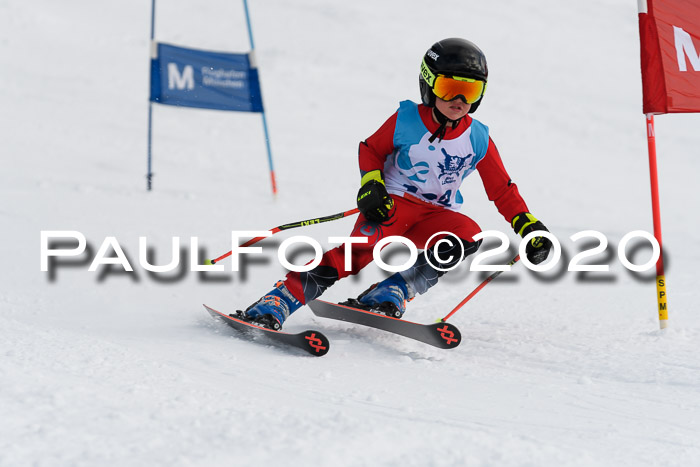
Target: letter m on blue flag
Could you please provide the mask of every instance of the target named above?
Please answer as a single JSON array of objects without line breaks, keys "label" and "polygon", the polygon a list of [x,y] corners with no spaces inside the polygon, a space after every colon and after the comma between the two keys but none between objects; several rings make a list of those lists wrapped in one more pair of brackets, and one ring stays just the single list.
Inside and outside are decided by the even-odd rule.
[{"label": "letter m on blue flag", "polygon": [[238,54],[214,52],[178,47],[162,43],[153,43],[154,48],[151,60],[151,78],[150,101],[162,104],[189,107],[222,110],[250,112],[263,112],[263,107],[257,67],[251,54]]}]

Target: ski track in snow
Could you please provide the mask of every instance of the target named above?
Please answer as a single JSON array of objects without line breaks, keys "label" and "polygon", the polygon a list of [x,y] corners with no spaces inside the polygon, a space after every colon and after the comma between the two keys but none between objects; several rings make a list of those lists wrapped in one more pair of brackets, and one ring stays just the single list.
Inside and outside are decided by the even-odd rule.
[{"label": "ski track in snow", "polygon": [[[697,315],[698,197],[692,195],[698,171],[697,115],[658,116],[656,122],[671,328],[657,331],[654,282],[633,277],[617,262],[616,246],[626,232],[651,229],[635,5],[621,0],[567,4],[550,0],[534,4],[443,1],[452,13],[439,21],[428,21],[425,3],[390,1],[331,5],[317,0],[252,2],[251,12],[280,191],[279,200],[271,200],[259,118],[249,115],[154,107],[154,192],[145,193],[146,123],[149,7],[142,2],[84,3],[0,2],[1,132],[4,168],[0,173],[0,223],[5,234],[0,253],[0,466],[400,465],[405,466],[687,466],[700,464],[700,320]],[[193,235],[209,257],[229,249],[231,230],[256,230],[352,208],[357,186],[356,143],[378,128],[403,98],[419,99],[416,81],[421,53],[435,40],[460,35],[477,42],[490,60],[489,91],[476,117],[488,124],[508,169],[533,212],[556,234],[571,256],[577,251],[567,237],[582,230],[600,230],[610,239],[610,274],[580,277],[568,272],[539,279],[518,265],[488,286],[451,320],[462,330],[463,342],[456,350],[444,351],[374,329],[318,318],[302,308],[284,327],[291,332],[317,328],[331,339],[331,351],[321,358],[241,338],[205,313],[202,302],[227,312],[248,306],[284,274],[274,258],[274,245],[294,232],[266,242],[265,256],[249,264],[243,274],[226,273],[205,279],[190,271],[155,278],[139,267],[138,237],[146,235],[160,265],[168,261],[171,237],[180,236],[186,253]],[[248,49],[242,7],[234,2],[174,2],[158,3],[157,39],[191,47],[238,51]],[[116,236],[137,272],[128,274],[111,267],[88,273],[91,257],[81,256],[50,274],[39,271],[39,231],[76,230],[84,233],[94,254],[106,236]],[[483,279],[461,267],[409,305],[409,319],[427,324],[443,316]],[[488,200],[478,179],[464,182],[465,209],[483,228],[512,233]],[[358,276],[341,281],[323,297],[332,302],[355,296],[383,274],[372,265]],[[348,233],[354,218],[298,230],[319,240]]]}]

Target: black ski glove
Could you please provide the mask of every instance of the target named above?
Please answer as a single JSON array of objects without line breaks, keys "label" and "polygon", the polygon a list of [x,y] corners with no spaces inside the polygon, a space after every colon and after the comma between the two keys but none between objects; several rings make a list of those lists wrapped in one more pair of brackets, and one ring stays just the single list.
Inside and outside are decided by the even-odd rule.
[{"label": "black ski glove", "polygon": [[357,197],[357,205],[359,210],[368,220],[376,222],[384,222],[390,219],[393,215],[393,210],[394,204],[393,200],[386,190],[380,171],[376,170],[365,174],[362,180],[362,186],[359,191]]},{"label": "black ski glove", "polygon": [[[545,261],[552,247],[552,243],[548,238],[540,236],[536,236],[529,241],[526,247],[526,256],[531,263],[536,265]],[[548,231],[545,225],[528,212],[524,212],[516,215],[512,220],[511,224],[517,234],[523,237],[534,231]]]}]

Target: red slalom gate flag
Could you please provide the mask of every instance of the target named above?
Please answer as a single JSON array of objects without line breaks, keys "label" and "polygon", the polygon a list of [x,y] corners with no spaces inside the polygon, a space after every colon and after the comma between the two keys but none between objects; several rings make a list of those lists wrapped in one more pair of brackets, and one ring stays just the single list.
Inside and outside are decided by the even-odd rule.
[{"label": "red slalom gate flag", "polygon": [[641,46],[641,63],[643,94],[643,113],[651,114],[700,112],[700,0],[639,0],[639,26]]},{"label": "red slalom gate flag", "polygon": [[656,284],[659,322],[662,329],[667,327],[668,316],[666,282],[664,267],[660,208],[654,121],[654,114],[700,112],[700,0],[638,0],[642,82],[643,88],[643,111],[646,115],[646,119],[650,174],[654,236],[660,246],[660,254],[656,266]]}]

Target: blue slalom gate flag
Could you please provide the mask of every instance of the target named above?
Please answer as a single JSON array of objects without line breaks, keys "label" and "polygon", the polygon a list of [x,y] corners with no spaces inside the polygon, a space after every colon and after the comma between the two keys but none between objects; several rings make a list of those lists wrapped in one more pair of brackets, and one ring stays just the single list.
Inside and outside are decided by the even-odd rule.
[{"label": "blue slalom gate flag", "polygon": [[151,59],[151,80],[150,101],[161,104],[208,109],[249,112],[264,112],[257,68],[251,54],[240,54],[216,52],[185,48],[162,43],[154,43],[154,53]]}]

